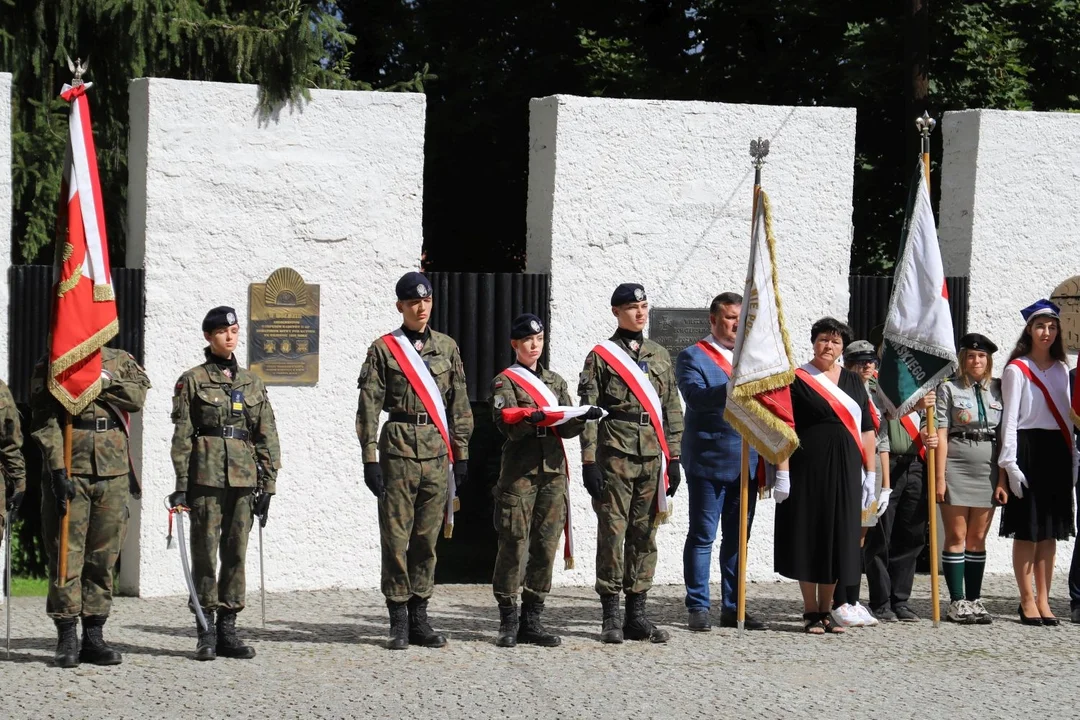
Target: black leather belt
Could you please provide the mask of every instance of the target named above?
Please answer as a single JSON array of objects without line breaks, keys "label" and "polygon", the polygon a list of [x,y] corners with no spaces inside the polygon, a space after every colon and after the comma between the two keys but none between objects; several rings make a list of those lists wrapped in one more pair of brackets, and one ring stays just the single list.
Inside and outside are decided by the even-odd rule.
[{"label": "black leather belt", "polygon": [[971,432],[963,431],[951,435],[950,438],[955,437],[971,441],[990,441],[995,438],[995,434],[986,432]]},{"label": "black leather belt", "polygon": [[404,423],[416,425],[426,425],[431,424],[430,417],[427,413],[421,413],[415,414],[400,412],[391,412],[389,415],[389,421],[392,422]]},{"label": "black leather belt", "polygon": [[105,432],[109,430],[121,427],[120,423],[111,417],[102,416],[89,420],[85,420],[81,418],[74,419],[72,426],[74,429],[98,432]]},{"label": "black leather belt", "polygon": [[231,427],[232,426],[217,427],[204,426],[196,428],[196,436],[201,437],[219,437],[227,439],[235,439],[247,442],[250,438],[250,432],[244,429]]},{"label": "black leather belt", "polygon": [[649,412],[632,413],[626,412],[613,411],[608,414],[606,421],[614,420],[619,421],[630,422],[642,426],[648,426],[652,424]]}]

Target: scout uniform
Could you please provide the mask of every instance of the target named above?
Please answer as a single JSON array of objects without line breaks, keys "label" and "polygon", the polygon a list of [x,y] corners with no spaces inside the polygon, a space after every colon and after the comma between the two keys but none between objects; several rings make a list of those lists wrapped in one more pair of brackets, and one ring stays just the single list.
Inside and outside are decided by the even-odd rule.
[{"label": "scout uniform", "polygon": [[[198,599],[208,622],[206,628],[199,627],[195,659],[212,660],[217,656],[245,659],[254,657],[255,650],[241,642],[236,633],[236,615],[245,608],[245,560],[249,533],[255,516],[266,515],[270,498],[276,491],[276,478],[280,465],[280,450],[274,415],[263,380],[238,365],[234,354],[227,360],[214,355],[209,347],[205,349],[205,361],[184,373],[175,384],[172,411],[174,427],[171,452],[176,477],[175,492],[168,497],[172,508],[190,508],[191,571]],[[234,308],[222,306],[211,310],[202,323],[203,333],[238,324]]]},{"label": "scout uniform", "polygon": [[[456,491],[467,479],[468,442],[474,425],[465,383],[465,373],[456,343],[449,336],[425,328],[418,333],[403,327],[375,340],[369,349],[358,380],[359,398],[355,424],[363,455],[365,482],[377,497],[382,551],[381,589],[387,600],[391,626],[389,649],[403,649],[410,644],[441,648],[447,640],[432,630],[427,615],[428,601],[433,592],[438,531],[445,522],[447,536],[451,535]],[[396,289],[399,304],[431,297],[431,284],[421,273],[409,272],[398,281]],[[385,410],[390,415],[379,433],[380,413]]]},{"label": "scout uniform", "polygon": [[[495,498],[494,525],[500,539],[493,577],[493,591],[500,610],[499,646],[512,647],[518,642],[557,647],[561,638],[546,631],[540,620],[551,581],[560,535],[565,533],[564,556],[568,568],[573,566],[572,530],[569,524],[568,470],[562,439],[580,436],[587,420],[603,415],[599,409],[573,407],[564,378],[537,364],[534,370],[515,363],[492,381],[492,408],[494,422],[506,439],[503,446],[500,477],[493,491]],[[544,332],[543,324],[536,315],[524,314],[513,320],[510,339],[519,340]],[[516,598],[519,587],[522,595],[520,626],[516,614]],[[527,409],[533,412],[512,414],[513,409]]]},{"label": "scout uniform", "polygon": [[[24,498],[26,488],[24,460],[21,449],[23,441],[18,412],[14,399],[7,385],[0,380],[0,472],[3,476],[4,490],[4,508],[8,519],[14,520]],[[0,537],[3,537],[5,517],[0,514]]]},{"label": "scout uniform", "polygon": [[[938,428],[947,430],[948,442],[945,458],[945,504],[960,507],[993,508],[993,491],[997,482],[997,431],[1003,409],[1000,379],[987,378],[979,383],[973,382],[962,374],[945,381],[937,390],[936,413]],[[951,602],[948,617],[953,621],[987,624],[993,621],[980,599],[986,553],[967,550],[957,553],[943,552],[943,570],[950,590]],[[991,357],[998,347],[982,334],[970,333],[960,339],[960,351],[982,351]]]},{"label": "scout uniform", "polygon": [[[36,365],[31,384],[31,433],[41,448],[51,481],[42,483],[42,531],[49,563],[49,587],[46,609],[58,628],[58,642],[54,663],[59,667],[73,667],[84,661],[105,666],[120,663],[123,657],[103,640],[103,627],[111,610],[113,577],[129,518],[128,497],[140,493],[130,463],[127,413],[142,410],[150,383],[144,371],[129,353],[102,347],[101,393],[72,422],[71,477],[66,473],[64,453],[64,435],[60,424],[65,412],[46,387],[49,363],[43,360]],[[68,513],[67,578],[57,578],[60,518]],[[75,621],[81,617],[83,628],[82,646],[79,650]]]},{"label": "scout uniform", "polygon": [[[619,643],[625,638],[666,642],[668,633],[655,627],[645,615],[646,594],[652,584],[657,558],[656,525],[666,519],[668,503],[664,492],[673,493],[680,481],[678,457],[683,427],[682,410],[671,359],[666,349],[636,332],[620,328],[609,340],[596,346],[586,359],[577,389],[583,405],[596,405],[610,412],[599,426],[586,425],[581,442],[584,479],[598,517],[596,588],[603,606],[603,641]],[[620,285],[611,296],[612,308],[647,300],[643,286],[629,283]],[[620,631],[619,590],[626,592],[626,619]]]}]

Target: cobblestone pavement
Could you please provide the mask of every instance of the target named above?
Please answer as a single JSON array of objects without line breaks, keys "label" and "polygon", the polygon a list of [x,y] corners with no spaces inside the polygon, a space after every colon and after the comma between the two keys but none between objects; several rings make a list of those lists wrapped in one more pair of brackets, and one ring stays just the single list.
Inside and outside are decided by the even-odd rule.
[{"label": "cobblestone pavement", "polygon": [[[565,635],[562,647],[501,649],[492,644],[498,617],[487,586],[439,586],[430,608],[435,627],[448,632],[451,642],[444,650],[386,651],[381,646],[387,629],[383,598],[374,591],[332,591],[269,595],[266,629],[260,629],[257,599],[240,618],[241,634],[259,650],[254,661],[193,662],[194,628],[183,599],[118,599],[106,635],[126,656],[119,667],[58,670],[50,665],[55,635],[40,598],[15,598],[11,660],[0,660],[1,717],[20,718],[384,718],[625,718],[870,717],[909,718],[1075,717],[1080,675],[1080,626],[1068,624],[1068,602],[1059,586],[1053,608],[1066,622],[1058,628],[1027,628],[1016,621],[1015,587],[1010,577],[987,578],[985,602],[996,618],[992,626],[932,626],[929,621],[850,630],[846,636],[811,637],[802,633],[795,584],[755,584],[748,589],[750,611],[768,621],[770,630],[738,636],[733,629],[696,634],[686,630],[681,587],[659,587],[649,596],[654,618],[673,633],[668,646],[633,643],[612,647],[598,642],[600,606],[590,588],[557,588],[548,600],[547,625]],[[929,617],[928,579],[919,577],[912,607],[924,617]]]}]

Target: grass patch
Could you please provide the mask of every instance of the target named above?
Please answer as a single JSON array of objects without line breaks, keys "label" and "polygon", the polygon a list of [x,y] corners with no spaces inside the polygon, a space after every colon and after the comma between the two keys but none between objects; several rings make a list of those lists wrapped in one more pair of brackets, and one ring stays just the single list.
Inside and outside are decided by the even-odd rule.
[{"label": "grass patch", "polygon": [[44,578],[12,577],[12,596],[17,597],[43,597],[47,595],[48,589],[48,580]]}]

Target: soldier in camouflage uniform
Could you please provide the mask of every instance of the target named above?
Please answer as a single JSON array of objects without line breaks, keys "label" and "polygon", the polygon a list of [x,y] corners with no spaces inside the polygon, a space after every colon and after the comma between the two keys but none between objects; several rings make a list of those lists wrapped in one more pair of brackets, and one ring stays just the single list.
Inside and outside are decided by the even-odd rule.
[{"label": "soldier in camouflage uniform", "polygon": [[[48,361],[38,362],[31,381],[31,434],[41,448],[51,481],[42,483],[42,532],[49,563],[49,586],[46,609],[58,629],[58,642],[54,662],[57,667],[76,667],[81,661],[105,666],[119,664],[123,657],[104,641],[103,628],[112,606],[113,576],[129,518],[128,497],[140,493],[130,465],[129,444],[123,413],[141,411],[151,382],[130,353],[102,347],[101,392],[73,421],[70,478],[65,467],[62,421],[66,413],[47,388]],[[67,577],[58,579],[58,545],[60,518],[69,513]],[[81,650],[78,643],[76,623],[81,616],[83,628]]]},{"label": "soldier in camouflage uniform", "polygon": [[[7,385],[0,380],[0,472],[2,472],[4,485],[4,509],[9,520],[14,521],[23,501],[26,487],[24,458],[21,451],[22,443],[19,415],[14,399]],[[0,515],[0,538],[3,537],[5,519],[4,515]]]},{"label": "soldier in camouflage uniform", "polygon": [[[248,536],[255,517],[265,518],[276,487],[276,478],[280,465],[280,450],[274,415],[263,381],[239,365],[233,353],[238,342],[239,326],[234,308],[223,306],[208,311],[202,326],[206,341],[205,362],[185,372],[176,383],[171,416],[175,426],[171,454],[176,476],[175,492],[168,497],[171,507],[191,510],[192,577],[209,627],[199,628],[195,659],[202,661],[223,657],[246,659],[255,657],[255,650],[241,641],[236,634],[236,615],[245,608],[245,564]],[[216,567],[220,553],[220,572]]]},{"label": "soldier in camouflage uniform", "polygon": [[[652,625],[645,613],[646,594],[652,584],[657,557],[656,539],[656,500],[662,452],[658,437],[643,408],[626,383],[596,352],[590,352],[581,373],[578,391],[582,405],[597,405],[611,413],[599,426],[587,425],[581,439],[584,483],[598,517],[596,588],[603,605],[603,642],[622,643],[624,638],[666,643],[669,633]],[[672,457],[668,467],[669,495],[674,495],[681,481],[678,455],[683,427],[682,410],[670,355],[662,346],[642,336],[648,316],[648,304],[643,286],[627,282],[617,287],[611,298],[612,313],[618,320],[618,328],[610,340],[617,344],[642,368],[654,387],[662,405],[664,432]],[[626,592],[626,618],[620,630],[619,590]]]},{"label": "soldier in camouflage uniform", "polygon": [[[588,420],[603,416],[600,408],[591,408],[583,415],[551,428],[535,426],[546,418],[531,395],[504,371],[492,381],[492,406],[494,422],[506,439],[502,449],[501,473],[495,489],[495,528],[499,535],[499,546],[493,577],[493,591],[500,610],[500,628],[497,643],[500,647],[513,647],[518,642],[552,647],[560,645],[561,639],[545,629],[540,620],[547,594],[550,590],[553,567],[567,512],[567,467],[561,439],[579,436]],[[565,380],[556,373],[539,365],[544,343],[544,328],[540,318],[532,314],[522,314],[511,325],[511,343],[518,365],[534,374],[537,381],[548,387],[560,406],[572,405]],[[501,410],[516,407],[536,409],[523,422],[507,424]],[[523,596],[519,626],[516,602],[519,587]]]},{"label": "soldier in camouflage uniform", "polygon": [[[358,380],[359,398],[355,424],[363,455],[365,484],[377,498],[382,552],[381,589],[387,600],[390,620],[389,649],[405,649],[409,644],[431,647],[444,647],[446,639],[431,628],[426,611],[433,590],[438,532],[443,520],[450,483],[448,464],[452,461],[455,485],[460,488],[467,479],[468,442],[474,426],[460,353],[453,339],[428,327],[432,303],[431,283],[421,273],[409,272],[396,285],[397,308],[403,317],[402,333],[421,358],[445,402],[451,457],[442,435],[387,344],[389,338],[381,337],[371,344]],[[390,414],[379,434],[380,413],[385,410]]]}]

